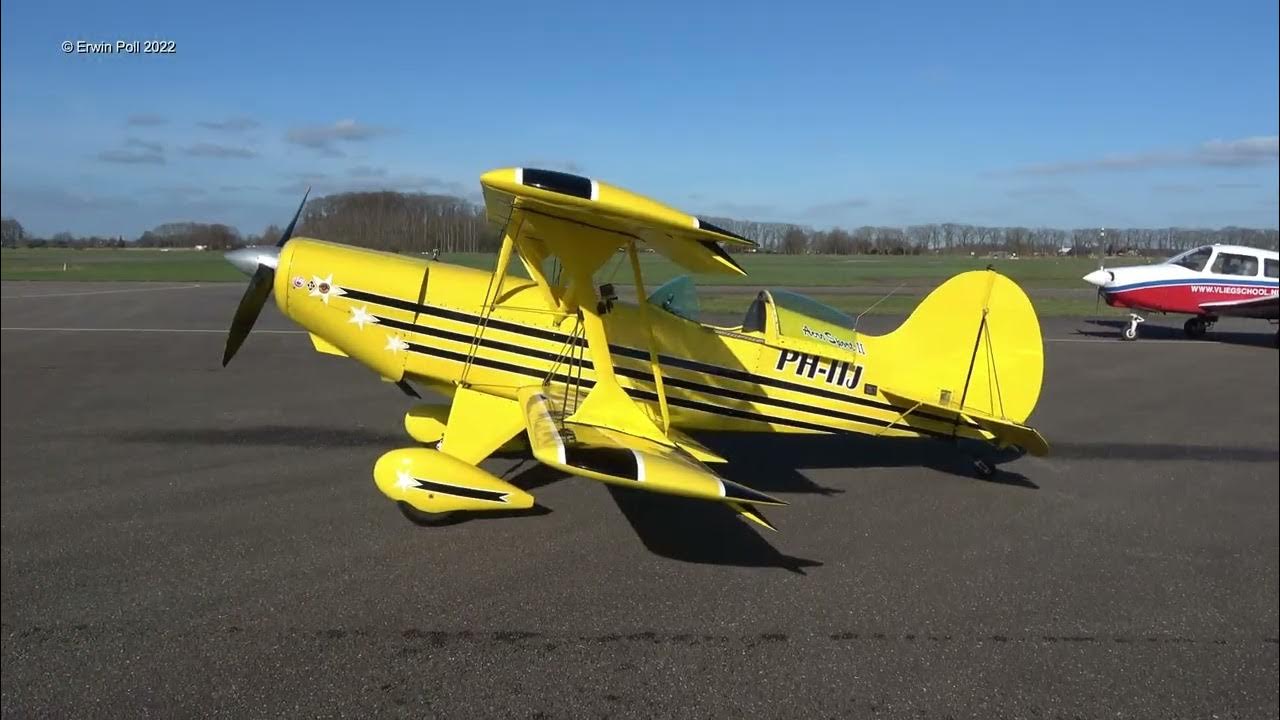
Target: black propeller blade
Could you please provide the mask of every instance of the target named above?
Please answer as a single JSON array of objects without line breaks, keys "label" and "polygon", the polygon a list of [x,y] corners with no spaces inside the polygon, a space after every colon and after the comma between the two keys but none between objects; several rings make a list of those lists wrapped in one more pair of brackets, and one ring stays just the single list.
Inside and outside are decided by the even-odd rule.
[{"label": "black propeller blade", "polygon": [[225,368],[247,337],[270,294],[274,280],[275,270],[265,265],[259,265],[251,278],[247,289],[235,312],[226,342],[222,364]]},{"label": "black propeller blade", "polygon": [[[222,364],[226,366],[244,342],[256,321],[270,294],[275,279],[275,267],[260,263],[251,277],[249,284],[235,312],[226,342]],[[310,192],[308,188],[295,214],[275,246],[277,248],[283,247],[292,236]]]},{"label": "black propeller blade", "polygon": [[308,197],[311,188],[309,186],[304,193],[304,197],[301,202],[291,221],[284,231],[281,238],[276,246],[281,248],[291,238],[298,220],[302,212]]}]

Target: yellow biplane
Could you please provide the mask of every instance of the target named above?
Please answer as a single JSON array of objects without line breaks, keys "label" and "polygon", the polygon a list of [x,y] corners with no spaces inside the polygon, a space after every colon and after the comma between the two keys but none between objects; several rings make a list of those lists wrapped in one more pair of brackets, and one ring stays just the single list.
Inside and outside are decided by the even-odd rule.
[{"label": "yellow biplane", "polygon": [[[642,490],[725,504],[749,520],[771,528],[759,508],[784,502],[722,477],[708,466],[726,461],[688,433],[702,430],[789,433],[847,433],[976,441],[1037,454],[1047,453],[1045,440],[1025,423],[1040,393],[1044,359],[1038,320],[1025,294],[1012,280],[991,270],[958,274],[933,291],[895,332],[876,336],[859,332],[849,316],[792,292],[764,290],[751,303],[741,324],[727,327],[697,322],[694,288],[685,277],[646,293],[638,253],[653,250],[693,273],[746,274],[725,247],[751,248],[755,243],[699,218],[594,179],[548,170],[514,168],[491,171],[481,177],[488,219],[504,230],[494,272],[292,236],[302,206],[275,247],[235,250],[227,257],[252,276],[229,332],[223,365],[236,353],[272,291],[281,312],[308,331],[317,351],[352,358],[413,396],[417,385],[450,397],[451,405],[419,404],[407,412],[404,429],[418,444],[385,453],[372,470],[377,487],[413,519],[428,522],[447,513],[521,510],[534,505],[532,495],[478,466],[500,448],[526,445],[535,460],[569,474]],[[613,260],[629,263],[638,302],[620,301],[610,284],[595,285],[597,272]],[[994,469],[975,455],[975,468],[984,476]],[[526,277],[511,273],[515,261]]]}]

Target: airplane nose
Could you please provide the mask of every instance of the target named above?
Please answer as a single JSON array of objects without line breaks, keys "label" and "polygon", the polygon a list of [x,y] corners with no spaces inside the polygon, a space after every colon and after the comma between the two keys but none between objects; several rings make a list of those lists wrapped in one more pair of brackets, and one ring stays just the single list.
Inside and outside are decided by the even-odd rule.
[{"label": "airplane nose", "polygon": [[280,249],[272,246],[250,246],[226,252],[223,257],[231,264],[246,275],[253,275],[260,264],[274,269],[277,265]]},{"label": "airplane nose", "polygon": [[1100,288],[1105,287],[1114,280],[1114,274],[1110,271],[1101,268],[1091,272],[1081,278],[1086,282]]}]

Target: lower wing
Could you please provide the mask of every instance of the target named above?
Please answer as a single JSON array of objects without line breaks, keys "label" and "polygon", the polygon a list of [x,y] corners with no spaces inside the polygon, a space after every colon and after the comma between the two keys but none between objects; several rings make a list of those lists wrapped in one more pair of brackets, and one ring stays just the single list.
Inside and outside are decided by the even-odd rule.
[{"label": "lower wing", "polygon": [[746,518],[769,529],[775,529],[754,505],[784,505],[780,500],[720,477],[679,446],[669,446],[607,428],[564,421],[565,412],[539,385],[521,389],[518,396],[525,415],[527,432],[534,457],[541,462],[570,474],[646,491],[724,503]]}]

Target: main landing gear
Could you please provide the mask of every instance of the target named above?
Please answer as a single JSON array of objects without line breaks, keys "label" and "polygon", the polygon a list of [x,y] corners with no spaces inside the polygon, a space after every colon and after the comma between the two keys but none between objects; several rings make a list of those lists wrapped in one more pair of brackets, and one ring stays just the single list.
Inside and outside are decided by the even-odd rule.
[{"label": "main landing gear", "polygon": [[1198,316],[1188,319],[1184,325],[1184,332],[1188,338],[1197,339],[1202,338],[1211,326],[1216,322],[1217,318],[1206,316]]},{"label": "main landing gear", "polygon": [[1121,336],[1124,341],[1135,341],[1138,337],[1138,324],[1145,322],[1144,318],[1135,313],[1131,313],[1129,323],[1122,332]]}]

